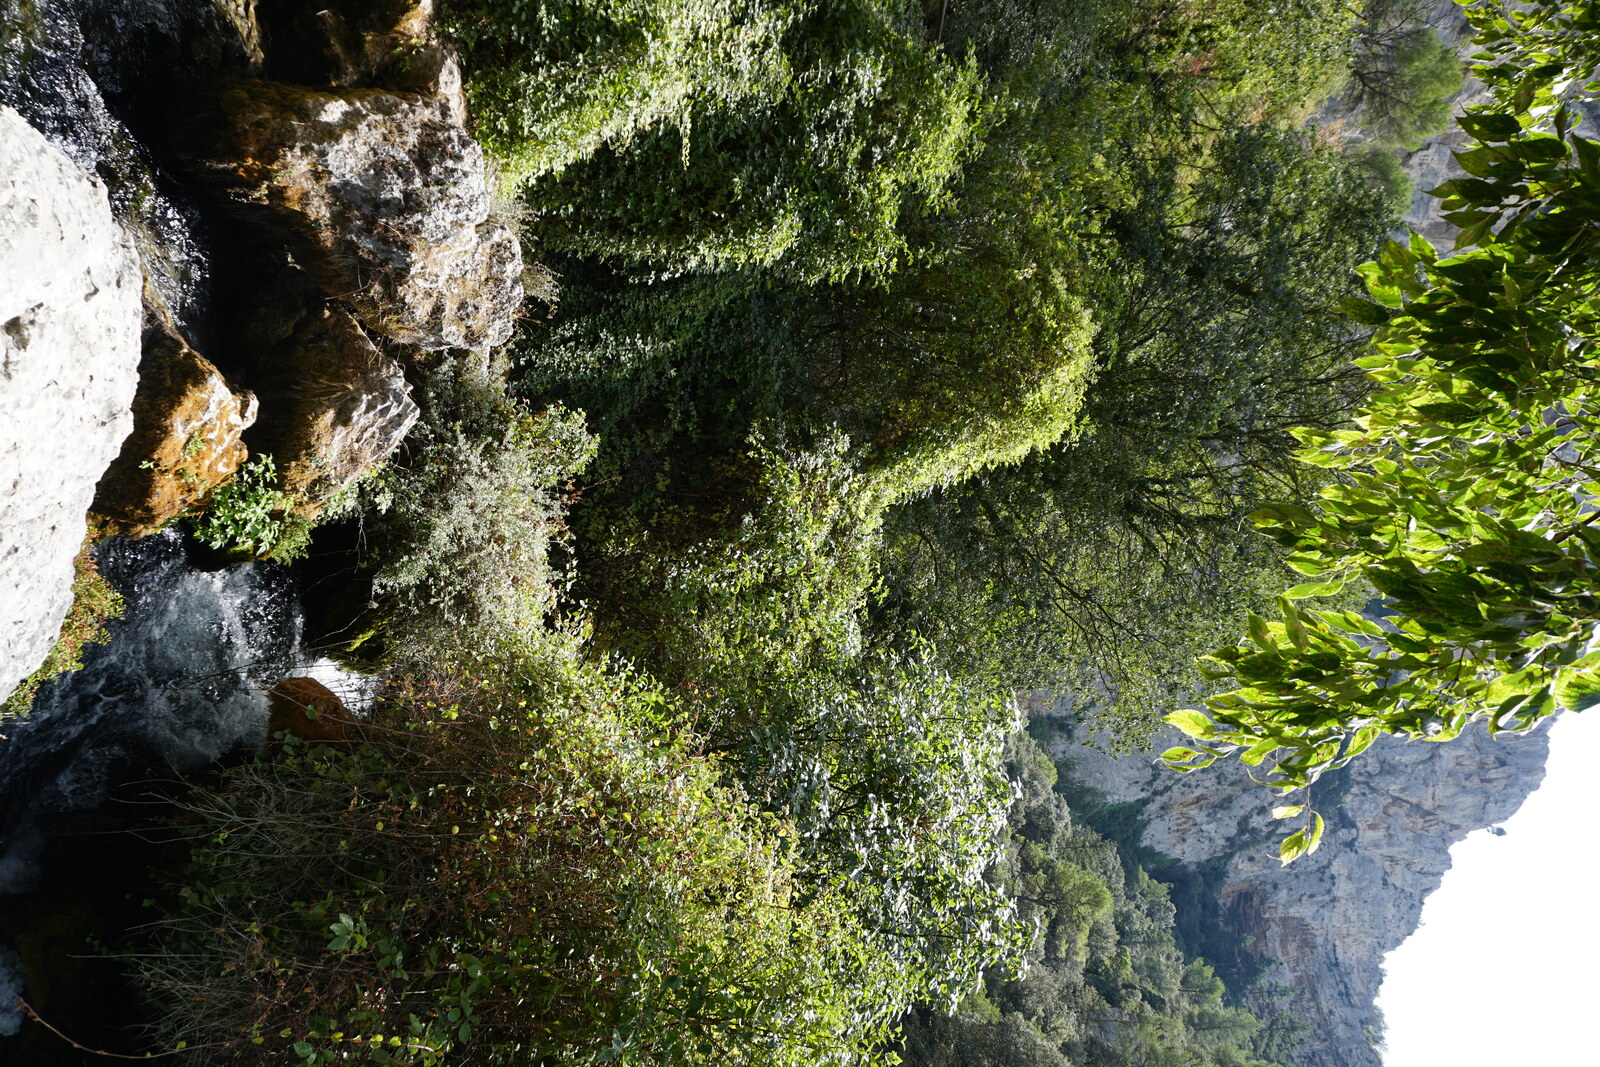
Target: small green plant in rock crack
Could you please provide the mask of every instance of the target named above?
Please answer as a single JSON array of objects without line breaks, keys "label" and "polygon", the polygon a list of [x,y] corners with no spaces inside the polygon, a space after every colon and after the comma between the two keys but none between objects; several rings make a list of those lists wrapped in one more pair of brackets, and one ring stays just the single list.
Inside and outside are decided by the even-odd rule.
[{"label": "small green plant in rock crack", "polygon": [[193,531],[197,538],[211,547],[262,557],[273,553],[291,521],[287,511],[292,499],[276,488],[278,474],[271,454],[263,454],[249,461],[214,496],[203,514],[192,521]]},{"label": "small green plant in rock crack", "polygon": [[178,479],[186,488],[195,489],[200,483],[200,465],[196,462],[204,451],[207,443],[204,433],[196,432],[187,439],[182,450],[183,463],[174,471]]}]

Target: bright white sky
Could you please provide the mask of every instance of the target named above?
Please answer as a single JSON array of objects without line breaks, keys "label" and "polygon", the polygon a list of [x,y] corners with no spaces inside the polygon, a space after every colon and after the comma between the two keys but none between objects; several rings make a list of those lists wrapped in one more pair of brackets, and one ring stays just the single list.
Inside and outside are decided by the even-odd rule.
[{"label": "bright white sky", "polygon": [[1423,908],[1420,928],[1384,961],[1387,975],[1377,1000],[1388,1022],[1385,1067],[1595,1067],[1600,1061],[1595,1032],[1600,1003],[1600,775],[1600,709],[1563,715],[1551,725],[1551,752],[1543,784],[1504,825],[1505,836],[1495,837],[1486,828],[1470,835],[1452,849],[1453,866]]}]

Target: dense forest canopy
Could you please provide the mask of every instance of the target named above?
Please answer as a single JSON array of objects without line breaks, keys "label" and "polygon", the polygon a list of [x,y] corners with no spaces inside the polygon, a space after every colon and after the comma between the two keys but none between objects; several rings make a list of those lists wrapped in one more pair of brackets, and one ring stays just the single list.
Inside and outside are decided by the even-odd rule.
[{"label": "dense forest canopy", "polygon": [[[1204,681],[1193,664],[1302,571],[1358,567],[1308,556],[1368,484],[1350,463],[1304,463],[1306,443],[1357,448],[1352,413],[1394,407],[1401,377],[1439,393],[1429,418],[1482,417],[1510,365],[1462,381],[1395,348],[1432,329],[1467,329],[1429,289],[1502,287],[1510,316],[1588,246],[1560,229],[1591,194],[1592,145],[1524,131],[1519,117],[1552,101],[1494,21],[1478,20],[1516,104],[1475,115],[1480,176],[1448,190],[1493,268],[1394,247],[1358,277],[1396,224],[1393,155],[1440,126],[1461,73],[1413,3],[1333,0],[972,0],[440,0],[440,23],[463,57],[474,131],[496,164],[501,216],[519,226],[537,305],[493,356],[443,352],[414,377],[422,419],[397,456],[308,537],[326,589],[309,625],[343,663],[380,679],[372,712],[329,744],[289,738],[173,798],[193,863],[132,958],[173,1042],[206,1063],[845,1065],[1285,1064],[1301,1026],[1285,1013],[1252,1014],[1178,935],[1167,888],[1077,819],[1015,711],[1017,689],[1052,688],[1123,745],[1138,745]],[[1256,729],[1212,706],[1198,761]],[[1256,627],[1293,677],[1287,643],[1309,655],[1294,617]],[[246,556],[307,550],[304,522],[296,536],[234,543]],[[1251,531],[1250,515],[1278,515],[1281,547]],[[1374,330],[1391,366],[1355,365]],[[1518,217],[1489,239],[1504,195]],[[1331,108],[1357,136],[1317,126]]]}]

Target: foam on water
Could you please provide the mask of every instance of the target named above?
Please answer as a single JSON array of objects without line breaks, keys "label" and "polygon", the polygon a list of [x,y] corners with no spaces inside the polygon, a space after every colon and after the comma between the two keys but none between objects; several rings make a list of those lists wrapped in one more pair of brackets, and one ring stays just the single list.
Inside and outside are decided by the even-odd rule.
[{"label": "foam on water", "polygon": [[5,727],[8,739],[0,744],[0,892],[22,892],[31,886],[40,845],[52,831],[104,806],[116,790],[138,780],[200,771],[229,752],[261,741],[267,713],[265,691],[296,666],[300,627],[298,607],[290,581],[278,568],[251,564],[222,571],[196,570],[186,559],[180,534],[169,532],[136,542],[113,539],[99,553],[102,571],[124,596],[128,604],[107,645],[89,649],[83,669],[42,690],[28,719]]}]

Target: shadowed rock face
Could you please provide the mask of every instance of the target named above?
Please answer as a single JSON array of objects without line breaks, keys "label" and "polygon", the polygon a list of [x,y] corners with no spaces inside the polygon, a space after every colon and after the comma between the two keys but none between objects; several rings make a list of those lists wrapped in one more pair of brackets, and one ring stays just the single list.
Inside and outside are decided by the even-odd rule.
[{"label": "shadowed rock face", "polygon": [[1173,857],[1193,871],[1211,865],[1217,918],[1235,942],[1253,938],[1244,950],[1268,968],[1262,977],[1295,989],[1290,1009],[1315,1026],[1297,1058],[1306,1067],[1379,1067],[1381,1059],[1363,1036],[1382,977],[1381,959],[1416,929],[1424,900],[1450,867],[1449,847],[1475,830],[1499,823],[1513,814],[1542,779],[1549,746],[1545,732],[1497,739],[1478,728],[1447,744],[1382,740],[1350,765],[1319,782],[1316,803],[1329,822],[1320,851],[1283,868],[1275,851],[1286,826],[1269,818],[1273,794],[1253,783],[1237,760],[1223,761],[1204,771],[1181,775],[1157,767],[1149,754],[1113,759],[1064,739],[1054,747],[1056,759],[1069,761],[1064,776],[1115,801],[1139,804],[1144,822],[1140,844]]},{"label": "shadowed rock face", "polygon": [[129,432],[138,361],[142,287],[137,255],[112,213],[105,190],[9,107],[0,106],[0,700],[39,665],[54,643],[71,601],[72,561],[86,535],[85,516],[97,482]]},{"label": "shadowed rock face", "polygon": [[513,232],[489,218],[490,198],[481,149],[450,117],[448,105],[439,98],[371,89],[318,90],[263,81],[245,81],[223,91],[215,111],[196,116],[196,139],[207,147],[201,169],[238,201],[262,204],[295,239],[303,266],[330,295],[351,305],[366,328],[393,340],[425,349],[494,347],[508,339],[522,297],[520,248]]},{"label": "shadowed rock face", "polygon": [[145,332],[140,382],[134,405],[134,430],[99,485],[93,508],[111,531],[139,538],[158,531],[191,508],[200,505],[233,476],[249,452],[240,436],[256,420],[257,402],[251,392],[236,393],[214,365],[194,351],[162,316],[151,312]]},{"label": "shadowed rock face", "polygon": [[280,444],[274,451],[279,463],[281,490],[295,497],[299,509],[308,515],[392,454],[420,415],[400,366],[374,346],[351,315],[329,308],[304,322],[285,344],[283,373],[290,377]]}]

